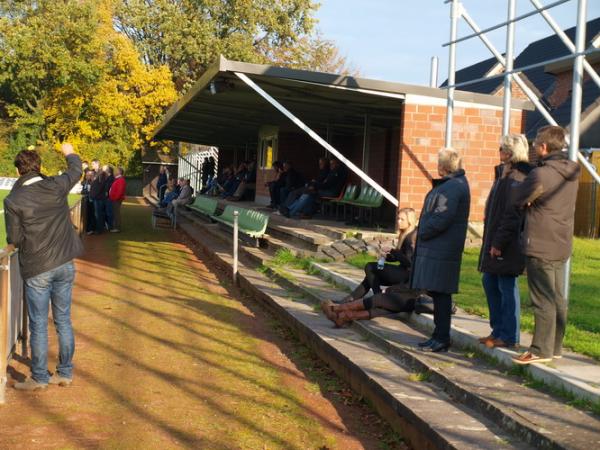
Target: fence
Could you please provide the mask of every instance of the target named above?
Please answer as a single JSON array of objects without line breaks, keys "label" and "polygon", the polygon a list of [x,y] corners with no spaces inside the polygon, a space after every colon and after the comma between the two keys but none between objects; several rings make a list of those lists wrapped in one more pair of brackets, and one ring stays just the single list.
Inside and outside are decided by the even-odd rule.
[{"label": "fence", "polygon": [[[7,369],[9,361],[17,350],[19,344],[21,344],[21,355],[25,357],[27,353],[27,313],[24,295],[23,281],[20,274],[19,257],[18,250],[9,253],[5,250],[0,250],[0,404],[5,403],[5,391],[7,383]],[[85,224],[82,212],[82,203],[80,199],[70,210],[71,219],[79,235],[83,233]]]}]

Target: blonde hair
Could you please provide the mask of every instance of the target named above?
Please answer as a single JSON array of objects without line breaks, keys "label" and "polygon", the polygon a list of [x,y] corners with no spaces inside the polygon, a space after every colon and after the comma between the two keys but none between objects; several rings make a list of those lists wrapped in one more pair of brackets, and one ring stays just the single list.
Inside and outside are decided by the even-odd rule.
[{"label": "blonde hair", "polygon": [[409,225],[407,229],[400,232],[398,238],[397,248],[400,248],[407,235],[413,231],[416,227],[417,219],[415,210],[412,208],[401,208],[398,212],[398,219],[401,214],[405,214]]},{"label": "blonde hair", "polygon": [[451,148],[442,148],[438,153],[438,166],[445,171],[450,174],[455,172],[462,168],[462,158],[459,153],[455,149]]},{"label": "blonde hair", "polygon": [[526,137],[522,134],[511,134],[502,136],[500,145],[502,150],[503,151],[511,154],[510,161],[512,163],[525,162],[529,162],[529,146]]}]

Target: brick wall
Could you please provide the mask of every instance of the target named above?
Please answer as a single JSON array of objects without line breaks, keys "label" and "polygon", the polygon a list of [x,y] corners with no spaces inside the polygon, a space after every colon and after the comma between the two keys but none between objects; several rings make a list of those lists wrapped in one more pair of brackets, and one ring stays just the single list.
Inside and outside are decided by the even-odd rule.
[{"label": "brick wall", "polygon": [[[444,146],[446,107],[414,104],[406,104],[402,117],[402,140],[398,170],[400,181],[398,192],[400,207],[414,207],[419,213],[426,193],[431,189],[431,178],[437,178],[437,151]],[[470,183],[472,199],[470,221],[482,221],[484,207],[493,179],[493,167],[499,163],[498,150],[502,124],[502,110],[480,108],[474,107],[456,107],[454,114],[453,147],[461,152],[467,177]],[[511,116],[511,132],[522,132],[523,127],[522,112],[513,110]]]}]

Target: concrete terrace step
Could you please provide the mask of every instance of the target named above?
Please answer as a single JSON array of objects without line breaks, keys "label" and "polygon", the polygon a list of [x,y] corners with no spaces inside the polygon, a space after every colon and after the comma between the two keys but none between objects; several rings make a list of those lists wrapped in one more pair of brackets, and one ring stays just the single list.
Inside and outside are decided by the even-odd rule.
[{"label": "concrete terrace step", "polygon": [[[470,352],[462,353],[454,349],[446,354],[435,355],[422,352],[416,349],[416,343],[426,339],[425,335],[407,320],[407,315],[398,315],[394,317],[382,317],[367,321],[357,321],[351,326],[372,342],[396,357],[402,365],[415,371],[428,374],[429,381],[445,391],[454,400],[484,415],[509,432],[537,448],[574,448],[587,449],[590,443],[600,447],[600,419],[570,406],[548,394],[524,386],[520,378],[499,371],[496,364],[473,358]],[[324,299],[341,300],[345,293],[323,280],[296,269],[286,268],[285,280],[296,286],[307,296],[317,301]]]},{"label": "concrete terrace step", "polygon": [[[533,364],[523,368],[534,378],[560,389],[564,389],[579,398],[595,402],[600,402],[600,364],[591,358],[565,350],[561,359],[548,364]],[[451,333],[454,344],[464,348],[472,348],[485,353],[494,358],[502,365],[509,368],[514,366],[512,359],[517,353],[513,350],[497,348],[489,349],[477,341],[478,337],[488,335],[490,330],[488,320],[459,310],[452,320],[452,329]],[[353,290],[364,277],[364,271],[344,263],[313,263],[314,268],[341,285]],[[422,330],[428,332],[432,331],[434,326],[432,317],[428,315],[421,315],[411,314],[406,316],[407,321]],[[532,337],[530,333],[521,333],[521,347],[526,348],[530,345]]]},{"label": "concrete terrace step", "polygon": [[[238,279],[241,287],[251,294],[289,327],[342,377],[348,381],[355,390],[368,399],[378,412],[392,424],[414,448],[425,449],[443,448],[449,449],[514,448],[525,449],[534,447],[507,433],[491,420],[479,413],[461,405],[441,389],[430,383],[412,381],[411,372],[402,366],[401,361],[384,351],[352,329],[333,329],[329,321],[316,311],[311,301],[303,300],[298,292],[284,288],[279,282],[274,282],[265,275],[254,270],[246,259],[241,258]],[[229,271],[232,263],[228,245],[210,235],[184,218],[180,223],[180,228],[187,234],[205,251],[212,255],[215,263]]]}]

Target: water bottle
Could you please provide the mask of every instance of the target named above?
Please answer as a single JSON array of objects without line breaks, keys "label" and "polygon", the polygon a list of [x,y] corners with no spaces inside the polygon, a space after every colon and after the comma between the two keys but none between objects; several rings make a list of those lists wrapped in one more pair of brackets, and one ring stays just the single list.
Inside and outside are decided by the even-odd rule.
[{"label": "water bottle", "polygon": [[378,261],[377,264],[377,268],[378,270],[382,270],[384,269],[385,261],[385,257],[383,256],[381,256]]}]

